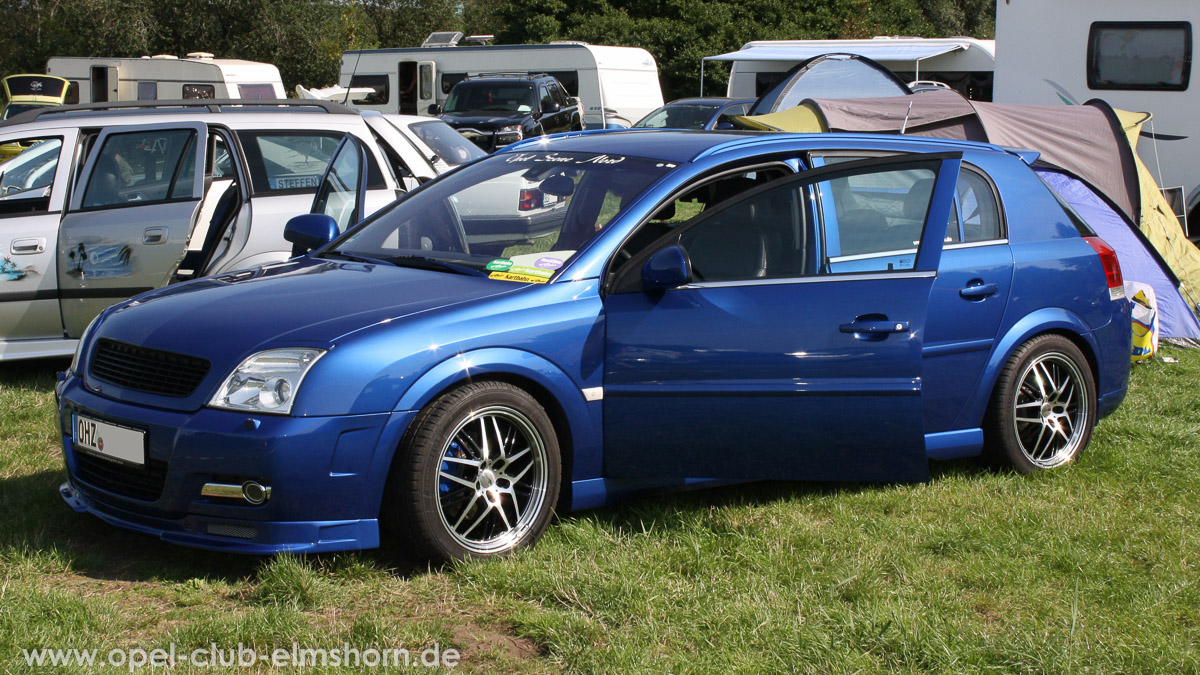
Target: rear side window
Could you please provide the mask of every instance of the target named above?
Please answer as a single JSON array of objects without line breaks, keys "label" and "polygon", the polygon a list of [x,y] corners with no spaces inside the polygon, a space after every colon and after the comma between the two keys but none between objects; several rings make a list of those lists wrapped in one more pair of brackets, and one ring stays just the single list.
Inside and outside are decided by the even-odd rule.
[{"label": "rear side window", "polygon": [[109,135],[105,140],[88,181],[82,205],[85,209],[111,206],[140,205],[191,198],[195,165],[196,135],[192,130],[176,129],[159,131],[144,131]]},{"label": "rear side window", "polygon": [[1182,91],[1188,89],[1192,51],[1192,30],[1190,22],[1096,22],[1091,25],[1088,44],[1087,67],[1088,87],[1094,89]]},{"label": "rear side window", "polygon": [[[961,226],[961,241],[968,243],[1001,239],[1003,237],[999,210],[994,190],[982,175],[964,168],[960,173],[956,190],[956,206],[959,216],[956,220],[952,214],[949,230],[956,229],[955,219]],[[957,232],[949,235],[952,239]]]},{"label": "rear side window", "polygon": [[317,131],[255,131],[238,133],[246,158],[254,194],[267,194],[315,192],[326,169],[343,136],[341,133]]}]

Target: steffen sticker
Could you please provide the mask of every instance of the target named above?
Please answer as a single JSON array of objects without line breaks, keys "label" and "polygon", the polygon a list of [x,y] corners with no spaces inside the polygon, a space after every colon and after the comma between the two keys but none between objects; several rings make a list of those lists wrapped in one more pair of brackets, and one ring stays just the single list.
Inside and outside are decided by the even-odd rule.
[{"label": "steffen sticker", "polygon": [[507,270],[513,266],[513,261],[508,259],[495,259],[491,261],[485,266],[488,271],[503,271]]}]

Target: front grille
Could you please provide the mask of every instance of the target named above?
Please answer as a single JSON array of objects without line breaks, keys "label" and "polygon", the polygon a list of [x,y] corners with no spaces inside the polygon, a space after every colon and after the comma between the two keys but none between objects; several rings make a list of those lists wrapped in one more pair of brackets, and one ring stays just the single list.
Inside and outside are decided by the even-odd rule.
[{"label": "front grille", "polygon": [[90,374],[97,379],[128,389],[152,394],[182,398],[192,394],[206,375],[211,365],[209,361],[196,357],[142,347],[107,339],[100,339],[91,358]]},{"label": "front grille", "polygon": [[244,539],[254,539],[258,533],[258,528],[254,526],[246,526],[223,523],[208,523],[206,530],[208,534],[225,537]]},{"label": "front grille", "polygon": [[85,483],[111,493],[145,501],[157,501],[162,493],[167,473],[167,462],[149,460],[141,467],[127,465],[92,456],[76,449],[76,477]]}]

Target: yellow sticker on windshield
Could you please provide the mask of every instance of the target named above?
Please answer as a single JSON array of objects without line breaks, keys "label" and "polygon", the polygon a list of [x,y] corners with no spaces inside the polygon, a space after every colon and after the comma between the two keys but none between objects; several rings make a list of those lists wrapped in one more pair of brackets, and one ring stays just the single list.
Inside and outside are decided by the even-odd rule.
[{"label": "yellow sticker on windshield", "polygon": [[497,271],[489,273],[489,278],[493,279],[518,282],[527,283],[545,283],[549,280],[548,277],[537,275],[521,273],[505,272]]}]

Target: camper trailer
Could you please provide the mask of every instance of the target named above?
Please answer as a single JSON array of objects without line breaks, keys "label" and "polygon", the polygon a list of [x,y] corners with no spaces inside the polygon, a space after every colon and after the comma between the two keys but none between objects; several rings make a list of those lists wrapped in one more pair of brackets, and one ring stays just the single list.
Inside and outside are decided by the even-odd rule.
[{"label": "camper trailer", "polygon": [[627,126],[663,104],[656,62],[649,52],[640,48],[590,45],[582,42],[557,42],[541,45],[459,45],[461,33],[435,34],[422,47],[349,51],[343,52],[339,84],[352,90],[363,87],[372,89],[367,95],[350,93],[346,102],[356,108],[403,114],[432,115],[431,106],[441,106],[455,84],[469,76],[485,73],[546,73],[556,78],[571,96],[580,98],[584,104],[586,129]]},{"label": "camper trailer", "polygon": [[167,55],[146,56],[138,58],[52,57],[47,61],[47,74],[67,78],[78,91],[78,103],[96,103],[131,100],[226,99],[282,99],[286,97],[278,69],[273,64],[231,59],[216,59],[208,52],[192,52],[183,58]]},{"label": "camper trailer", "polygon": [[1200,122],[1195,111],[1200,105],[1200,82],[1190,83],[1200,30],[1200,4],[1194,0],[1148,0],[1137,4],[1116,0],[1063,0],[1051,3],[1038,0],[1010,0],[997,3],[996,36],[1001,46],[996,63],[995,100],[1007,103],[1074,105],[1099,97],[1117,109],[1151,112],[1154,118],[1144,127],[1138,146],[1139,155],[1169,196],[1173,190],[1181,203],[1172,205],[1181,212],[1185,207],[1195,237],[1200,216]]},{"label": "camper trailer", "polygon": [[769,91],[797,64],[820,55],[836,53],[864,56],[889,69],[906,82],[938,82],[946,84],[974,100],[992,101],[992,81],[995,58],[995,41],[964,37],[944,38],[920,38],[879,36],[872,39],[850,40],[770,40],[749,42],[737,51],[703,58],[701,66],[701,89],[703,93],[705,65],[714,62],[727,62],[731,64],[726,96],[733,98],[756,98]]}]

